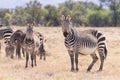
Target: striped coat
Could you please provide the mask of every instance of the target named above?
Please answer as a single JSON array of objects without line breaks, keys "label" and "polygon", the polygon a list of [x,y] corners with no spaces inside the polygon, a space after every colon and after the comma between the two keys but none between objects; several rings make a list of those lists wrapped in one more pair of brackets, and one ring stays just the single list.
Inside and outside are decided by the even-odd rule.
[{"label": "striped coat", "polygon": [[99,55],[100,55],[100,59],[101,61],[99,70],[100,72],[103,68],[104,59],[106,58],[107,54],[106,42],[106,38],[104,34],[101,32],[97,30],[90,30],[92,29],[83,31],[77,31],[75,28],[71,27],[70,22],[70,18],[69,16],[65,16],[63,15],[61,19],[62,21],[61,20],[63,34],[65,38],[65,45],[67,49],[70,56],[71,62],[71,71],[74,71],[74,56],[75,58],[76,69],[78,72],[78,53],[85,55],[89,54],[89,56],[90,54],[93,60],[92,62],[88,67],[87,71],[90,71],[98,59],[98,58],[95,52],[98,51]]}]

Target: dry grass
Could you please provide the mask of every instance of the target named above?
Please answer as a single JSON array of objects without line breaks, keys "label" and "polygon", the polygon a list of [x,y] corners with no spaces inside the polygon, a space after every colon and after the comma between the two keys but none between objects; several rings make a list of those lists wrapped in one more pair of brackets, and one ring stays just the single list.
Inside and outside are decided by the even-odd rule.
[{"label": "dry grass", "polygon": [[[40,32],[44,35],[46,40],[45,47],[46,50],[49,55],[50,56],[47,56],[47,61],[39,60],[39,57],[37,57],[37,66],[33,68],[30,65],[31,61],[29,59],[29,65],[27,69],[25,69],[25,58],[23,57],[19,60],[15,57],[13,60],[9,58],[5,57],[4,46],[5,48],[5,46],[2,41],[2,50],[0,56],[0,80],[119,80],[120,72],[120,47],[119,49],[120,43],[120,36],[119,38],[120,33],[120,29],[118,28],[111,28],[113,27],[107,28],[94,28],[100,30],[105,33],[106,37],[107,35],[108,51],[109,51],[108,54],[106,61],[105,59],[104,70],[101,72],[96,72],[99,67],[99,61],[97,62],[90,73],[86,73],[86,70],[89,64],[90,64],[91,58],[90,56],[79,56],[79,72],[70,72],[70,61],[69,56],[64,45],[64,38],[62,34],[61,28],[49,27],[39,27],[35,28],[35,30]],[[79,30],[92,29],[89,27],[87,28],[76,28]],[[22,27],[17,28],[13,27],[14,30],[20,29],[24,29],[26,28]]]}]

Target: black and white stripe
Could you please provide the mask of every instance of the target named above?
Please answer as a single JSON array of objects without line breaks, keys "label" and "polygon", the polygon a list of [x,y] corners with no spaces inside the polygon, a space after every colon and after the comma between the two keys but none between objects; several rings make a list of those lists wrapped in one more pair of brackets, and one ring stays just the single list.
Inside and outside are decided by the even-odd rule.
[{"label": "black and white stripe", "polygon": [[86,55],[88,54],[91,55],[91,56],[93,60],[92,62],[89,66],[87,70],[88,71],[90,71],[91,70],[93,66],[96,62],[98,58],[95,52],[96,52],[97,49],[100,56],[100,57],[101,62],[99,70],[100,72],[103,68],[104,59],[105,59],[107,55],[106,42],[106,38],[103,34],[102,32],[95,30],[93,30],[89,29],[91,30],[80,31],[78,32],[77,30],[70,26],[70,18],[69,16],[65,16],[63,15],[61,19],[62,21],[61,20],[63,34],[65,38],[65,46],[67,47],[69,55],[70,55],[71,63],[71,71],[75,70],[74,69],[74,55],[75,57],[76,69],[78,72],[78,53]]},{"label": "black and white stripe", "polygon": [[[3,39],[5,44],[6,43],[7,44],[10,40],[11,35],[13,34],[13,30],[10,27],[0,27],[0,40],[2,40]],[[1,47],[0,50],[1,50]],[[2,46],[0,45],[0,46]],[[1,44],[1,43],[0,43]]]},{"label": "black and white stripe", "polygon": [[[33,29],[33,26],[31,25],[29,25],[26,30],[26,31],[25,35],[26,33],[24,40],[24,46],[26,53],[26,64],[25,66],[27,69],[28,65],[29,55],[31,56],[31,60],[32,62],[31,64],[32,68],[35,64],[35,66],[37,65],[36,62],[36,54],[38,53],[40,45],[40,40],[38,36]],[[33,63],[34,63],[34,64],[33,64]]]},{"label": "black and white stripe", "polygon": [[106,46],[107,48],[106,43],[106,38],[104,34],[100,31],[91,29],[83,31],[83,33],[90,34],[92,34],[97,40],[97,47],[99,52],[102,51],[104,51],[104,54],[103,54],[106,59],[107,53],[107,51]]},{"label": "black and white stripe", "polygon": [[7,43],[10,39],[11,35],[13,34],[13,30],[9,27],[1,27],[0,30],[0,40],[3,39],[4,39],[5,43]]},{"label": "black and white stripe", "polygon": [[44,46],[44,37],[41,33],[37,32],[37,35],[40,41],[40,44],[39,51],[40,58],[41,60],[43,56],[44,58],[43,59],[46,60],[46,52]]}]

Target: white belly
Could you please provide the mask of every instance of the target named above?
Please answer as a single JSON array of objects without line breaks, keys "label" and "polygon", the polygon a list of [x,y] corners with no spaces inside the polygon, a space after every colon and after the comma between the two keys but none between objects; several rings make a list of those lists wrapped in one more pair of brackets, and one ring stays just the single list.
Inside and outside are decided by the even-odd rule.
[{"label": "white belly", "polygon": [[91,54],[95,52],[97,48],[81,48],[80,50],[79,48],[79,52],[82,54],[86,54],[85,55]]}]

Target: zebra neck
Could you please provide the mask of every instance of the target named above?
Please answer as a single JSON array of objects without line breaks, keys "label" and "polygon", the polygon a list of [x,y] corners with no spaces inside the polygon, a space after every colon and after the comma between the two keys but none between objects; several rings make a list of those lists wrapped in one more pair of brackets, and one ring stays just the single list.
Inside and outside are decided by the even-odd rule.
[{"label": "zebra neck", "polygon": [[67,36],[68,37],[65,37],[66,42],[68,40],[74,39],[73,38],[75,34],[74,35],[74,30],[72,29],[71,28]]}]

